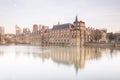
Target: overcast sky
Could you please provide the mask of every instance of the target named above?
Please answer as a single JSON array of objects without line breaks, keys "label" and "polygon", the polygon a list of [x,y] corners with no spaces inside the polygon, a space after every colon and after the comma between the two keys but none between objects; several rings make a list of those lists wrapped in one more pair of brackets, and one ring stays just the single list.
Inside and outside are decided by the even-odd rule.
[{"label": "overcast sky", "polygon": [[35,24],[42,24],[47,25],[51,27],[55,24],[57,24],[59,20],[61,24],[66,23],[73,23],[73,22],[75,19],[76,14],[80,20],[84,21],[86,23],[86,27],[88,27],[90,26],[94,28],[107,28],[109,32],[110,31],[120,31],[120,0],[58,0],[60,1],[56,0],[0,0],[0,26],[4,26],[5,28],[6,33],[14,33],[15,31],[15,24],[19,25],[21,28],[26,27],[32,29],[32,25]]}]

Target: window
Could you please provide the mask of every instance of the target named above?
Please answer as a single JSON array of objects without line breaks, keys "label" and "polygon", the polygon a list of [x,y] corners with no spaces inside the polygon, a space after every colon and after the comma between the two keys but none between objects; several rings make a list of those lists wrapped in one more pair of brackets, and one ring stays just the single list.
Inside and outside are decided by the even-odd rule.
[{"label": "window", "polygon": [[76,39],[76,34],[75,37]]}]

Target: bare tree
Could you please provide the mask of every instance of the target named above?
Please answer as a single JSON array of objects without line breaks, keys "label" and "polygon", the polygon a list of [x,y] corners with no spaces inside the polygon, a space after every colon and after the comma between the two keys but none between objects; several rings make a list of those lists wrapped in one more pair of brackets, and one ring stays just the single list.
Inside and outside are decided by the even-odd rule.
[{"label": "bare tree", "polygon": [[94,39],[97,43],[102,37],[102,34],[100,30],[96,29],[94,35]]},{"label": "bare tree", "polygon": [[113,33],[111,32],[109,36],[108,37],[110,41],[110,42],[115,39],[115,37]]}]

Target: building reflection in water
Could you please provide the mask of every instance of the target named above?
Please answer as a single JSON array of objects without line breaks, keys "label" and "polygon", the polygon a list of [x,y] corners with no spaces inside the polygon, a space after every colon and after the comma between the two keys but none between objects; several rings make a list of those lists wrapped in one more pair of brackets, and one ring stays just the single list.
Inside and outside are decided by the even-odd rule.
[{"label": "building reflection in water", "polygon": [[74,65],[74,66],[76,70],[77,72],[79,68],[81,69],[85,67],[85,62],[88,60],[99,59],[101,56],[101,51],[100,53],[101,49],[99,48],[85,47],[70,47],[56,46],[55,47],[54,46],[50,47],[51,49],[51,50],[50,54],[46,54],[49,55],[50,58],[55,62],[61,64],[70,65]]},{"label": "building reflection in water", "polygon": [[45,59],[47,59],[51,58],[55,63],[67,65],[74,65],[74,66],[77,72],[78,70],[79,69],[83,69],[85,66],[85,62],[88,60],[93,60],[101,58],[102,54],[101,55],[101,51],[104,51],[105,49],[98,48],[88,47],[70,47],[56,46],[50,46],[49,49],[51,50],[50,53],[44,53],[44,52],[40,54],[40,56],[44,62]]},{"label": "building reflection in water", "polygon": [[[73,65],[74,65],[76,71],[78,71],[78,69],[83,69],[85,67],[86,61],[93,60],[97,60],[101,58],[102,56],[102,54],[110,54],[108,55],[113,56],[113,53],[117,53],[117,50],[119,54],[119,51],[118,50],[110,49],[101,48],[95,47],[74,47],[76,46],[72,47],[59,46],[55,46],[39,47],[35,47],[31,46],[33,47],[27,47],[22,49],[16,48],[15,49],[16,58],[20,57],[20,55],[26,56],[29,57],[38,58],[42,59],[43,62],[48,59],[50,59],[54,62],[59,64],[68,65],[66,66]],[[0,57],[4,56],[4,54],[6,51],[7,50],[3,51],[5,50],[0,50]]]},{"label": "building reflection in water", "polygon": [[[44,53],[40,54],[40,56],[42,59],[43,60],[51,58],[55,63],[66,65],[74,65],[74,66],[77,72],[78,70],[79,69],[83,69],[85,66],[86,61],[93,60],[97,60],[101,58],[103,53],[110,55],[114,55],[112,54],[113,50],[111,49],[102,48],[96,47],[72,47],[56,46],[50,46],[49,49],[51,50],[49,54],[48,52],[47,54],[43,52]],[[109,53],[107,52],[109,49]]]}]

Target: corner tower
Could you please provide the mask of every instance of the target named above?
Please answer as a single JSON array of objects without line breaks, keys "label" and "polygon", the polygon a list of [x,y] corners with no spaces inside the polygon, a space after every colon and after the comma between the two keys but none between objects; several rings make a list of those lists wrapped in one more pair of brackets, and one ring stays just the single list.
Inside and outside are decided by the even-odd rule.
[{"label": "corner tower", "polygon": [[74,37],[76,42],[76,45],[84,45],[85,37],[85,22],[81,21],[78,21],[78,17],[76,15],[75,21],[72,23],[74,24],[73,33],[74,33],[76,37]]}]

